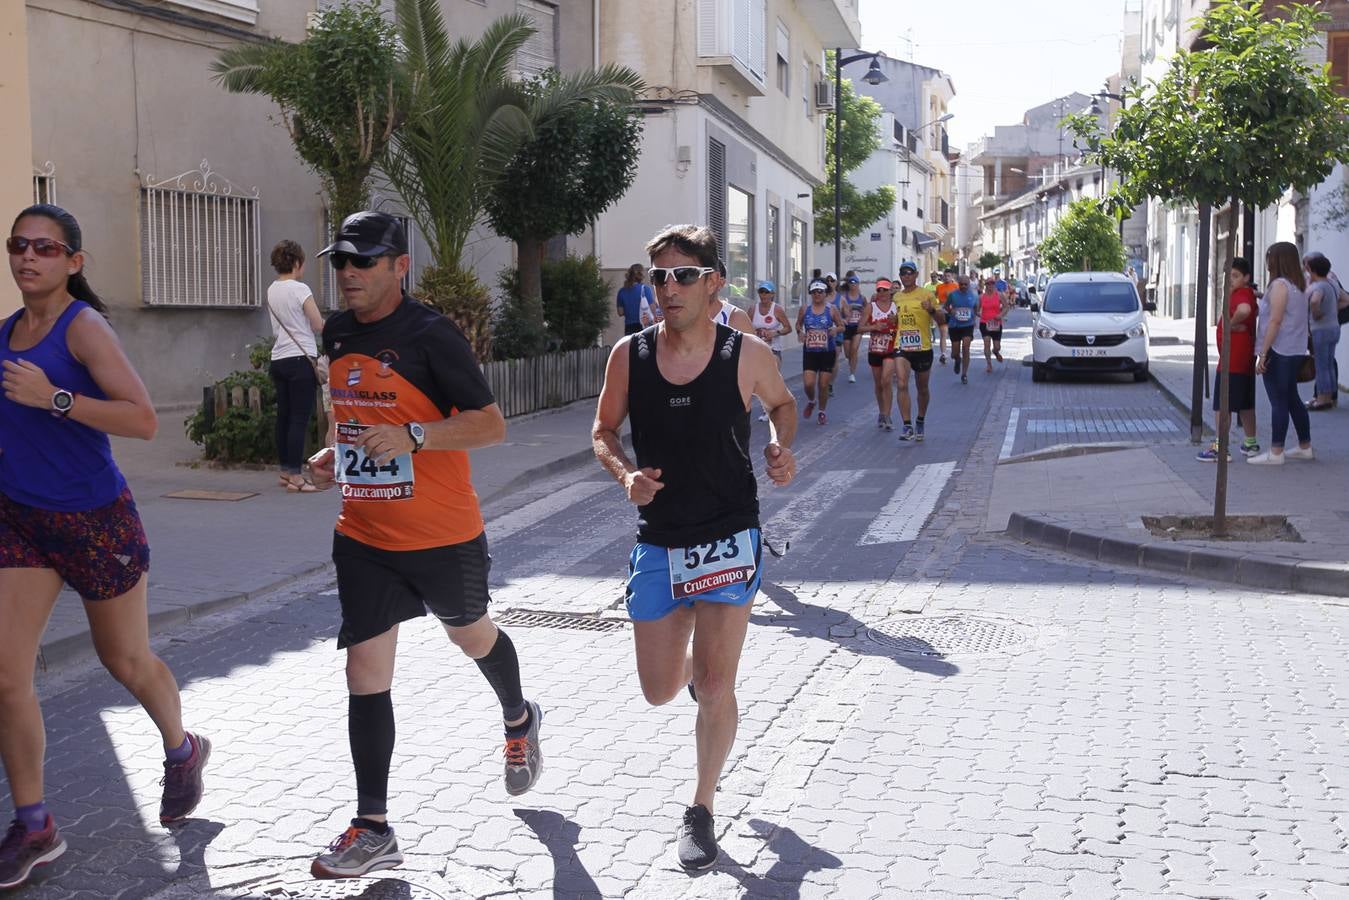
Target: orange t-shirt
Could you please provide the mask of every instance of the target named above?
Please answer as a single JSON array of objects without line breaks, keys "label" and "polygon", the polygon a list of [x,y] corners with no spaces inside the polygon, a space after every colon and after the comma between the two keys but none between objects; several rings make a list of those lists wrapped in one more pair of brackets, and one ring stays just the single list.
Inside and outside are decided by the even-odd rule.
[{"label": "orange t-shirt", "polygon": [[949,294],[959,286],[953,282],[943,282],[935,287],[935,293],[937,297],[939,306],[944,305]]},{"label": "orange t-shirt", "polygon": [[452,321],[406,296],[396,311],[374,323],[359,323],[348,310],[330,318],[322,335],[330,360],[330,387],[337,430],[336,469],[343,500],[335,530],[372,547],[395,551],[421,550],[467,542],[483,532],[483,524],[466,451],[428,451],[402,455],[379,467],[353,444],[360,431],[369,425],[440,421],[464,410],[484,409],[495,401],[464,335]]}]

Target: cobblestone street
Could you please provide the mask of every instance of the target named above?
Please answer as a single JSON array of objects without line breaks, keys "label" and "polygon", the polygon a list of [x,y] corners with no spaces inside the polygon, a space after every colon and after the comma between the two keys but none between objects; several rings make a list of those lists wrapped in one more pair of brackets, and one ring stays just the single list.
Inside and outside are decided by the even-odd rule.
[{"label": "cobblestone street", "polygon": [[[150,722],[100,670],[77,663],[42,676],[49,744],[48,795],[72,849],[22,896],[35,898],[508,897],[1349,897],[1349,763],[1345,763],[1348,609],[1328,599],[1253,591],[1119,569],[1020,545],[983,530],[994,466],[1006,438],[1009,408],[1028,407],[1029,371],[1012,364],[961,388],[947,369],[936,371],[928,442],[904,447],[875,429],[870,384],[839,385],[829,427],[802,426],[800,481],[786,491],[763,490],[767,538],[791,536],[787,557],[769,561],[740,671],[741,728],[715,809],[723,856],[715,869],[693,878],[675,866],[671,843],[693,785],[693,704],[683,695],[662,709],[645,705],[634,674],[630,628],[512,627],[529,693],[544,705],[545,774],[529,796],[509,799],[502,786],[498,705],[478,672],[427,618],[404,626],[394,698],[399,727],[389,805],[407,864],[358,883],[309,882],[308,861],[346,825],[353,802],[334,588],[325,575],[181,628],[158,642],[182,682],[186,719],[217,743],[198,817],[172,832],[157,825],[159,750]],[[490,503],[496,609],[616,615],[634,512],[591,465]],[[954,461],[934,509],[886,505],[916,468]],[[1073,384],[1054,387],[1058,397],[1110,395],[1122,409],[1164,406],[1153,385]],[[914,541],[866,543],[880,515],[927,520]]]}]

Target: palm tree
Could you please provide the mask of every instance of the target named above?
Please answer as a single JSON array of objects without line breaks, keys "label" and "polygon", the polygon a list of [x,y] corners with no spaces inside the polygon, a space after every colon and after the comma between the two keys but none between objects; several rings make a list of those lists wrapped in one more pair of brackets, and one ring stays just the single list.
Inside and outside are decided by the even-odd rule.
[{"label": "palm tree", "polygon": [[221,52],[211,66],[216,81],[228,92],[265,95],[281,106],[281,117],[300,158],[320,176],[333,223],[368,205],[370,173],[401,121],[407,91],[398,64],[396,31],[382,16],[376,3],[339,5],[323,12],[309,35],[300,44],[275,41],[231,47]]},{"label": "palm tree", "polygon": [[[437,272],[423,277],[424,294],[434,284],[444,285],[445,273],[459,271],[467,238],[481,217],[490,190],[507,171],[518,150],[533,136],[536,126],[568,110],[572,105],[593,100],[630,102],[632,83],[613,67],[561,77],[555,89],[535,98],[511,78],[517,50],[536,32],[528,17],[507,15],[493,22],[476,42],[451,42],[436,0],[396,0],[399,35],[404,46],[404,64],[412,83],[408,116],[390,142],[379,165],[429,243]],[[480,298],[422,297],[480,335],[487,327],[487,303],[484,290]],[[482,355],[486,346],[470,334]]]}]

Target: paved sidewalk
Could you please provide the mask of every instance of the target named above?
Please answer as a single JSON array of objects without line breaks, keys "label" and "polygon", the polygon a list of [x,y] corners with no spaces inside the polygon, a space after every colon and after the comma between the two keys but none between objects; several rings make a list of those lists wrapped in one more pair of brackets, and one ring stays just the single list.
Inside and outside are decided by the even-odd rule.
[{"label": "paved sidewalk", "polygon": [[[332,527],[340,504],[337,493],[295,494],[278,487],[275,470],[219,469],[200,463],[200,449],[186,438],[183,424],[190,411],[160,411],[158,436],[150,442],[113,437],[114,455],[127,478],[144,521],[152,551],[149,599],[150,627],[153,633],[275,590],[330,566]],[[596,403],[592,397],[558,409],[510,419],[504,444],[472,453],[473,480],[489,522],[494,501],[543,479],[592,460],[590,433]],[[83,610],[76,595],[67,590],[57,605],[41,646],[41,663],[49,666],[92,650]],[[784,372],[793,386],[800,381],[800,349],[784,352]],[[184,499],[169,495],[194,491],[223,499]]]},{"label": "paved sidewalk", "polygon": [[[1349,546],[1343,538],[1349,506],[1349,404],[1329,411],[1311,414],[1312,442],[1318,456],[1314,462],[1290,462],[1281,467],[1251,467],[1236,451],[1228,473],[1228,514],[1286,515],[1302,539],[1295,542],[1174,541],[1152,537],[1142,524],[1142,515],[1212,515],[1216,466],[1195,460],[1198,449],[1187,437],[1092,454],[1026,462],[1006,460],[998,472],[986,527],[994,531],[1005,527],[1014,537],[1102,560],[1231,581],[1251,587],[1300,590],[1349,597]],[[1193,361],[1193,320],[1153,319],[1150,371],[1155,382],[1188,419]],[[1268,447],[1270,415],[1262,384],[1257,384],[1257,425],[1261,445]],[[1216,416],[1205,398],[1206,443],[1211,439]],[[1208,381],[1211,386],[1217,355],[1211,328]],[[1304,399],[1310,397],[1310,385],[1302,387]]]}]

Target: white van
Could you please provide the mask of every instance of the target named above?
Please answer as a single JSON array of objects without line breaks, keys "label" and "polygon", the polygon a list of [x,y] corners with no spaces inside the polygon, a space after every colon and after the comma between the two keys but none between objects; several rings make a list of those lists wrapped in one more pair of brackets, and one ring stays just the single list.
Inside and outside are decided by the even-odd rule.
[{"label": "white van", "polygon": [[1031,305],[1032,312],[1037,312],[1032,335],[1033,364],[1032,379],[1037,382],[1046,381],[1052,372],[1130,372],[1138,383],[1148,378],[1148,329],[1146,313],[1155,310],[1155,304],[1141,303],[1134,282],[1122,273],[1102,272],[1075,272],[1055,275]]}]

